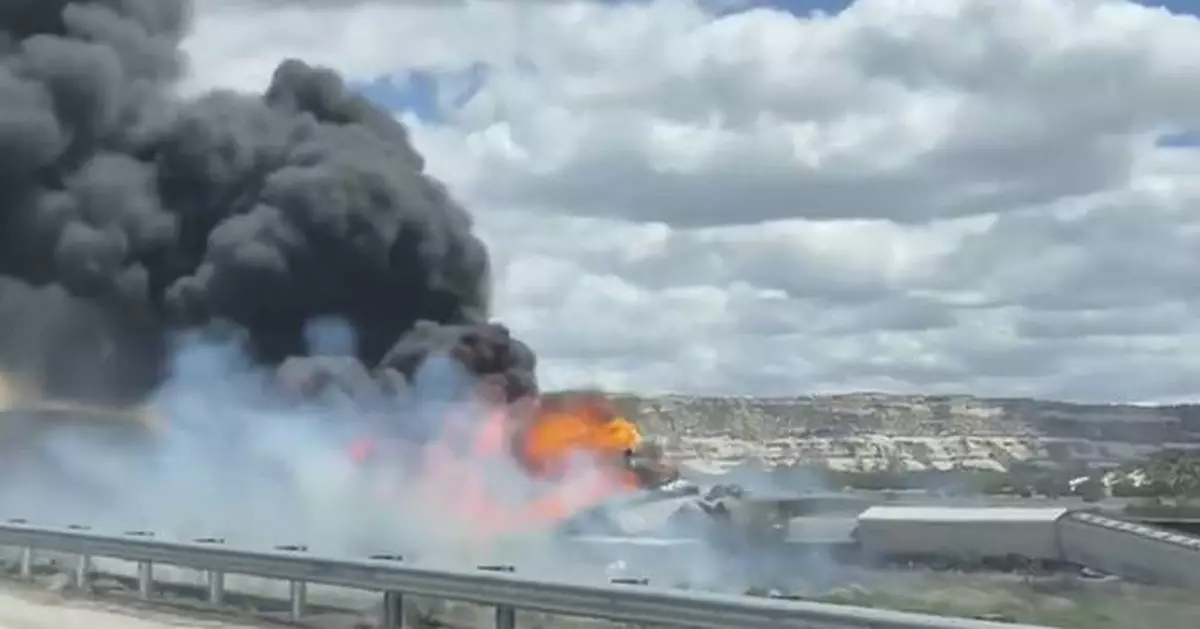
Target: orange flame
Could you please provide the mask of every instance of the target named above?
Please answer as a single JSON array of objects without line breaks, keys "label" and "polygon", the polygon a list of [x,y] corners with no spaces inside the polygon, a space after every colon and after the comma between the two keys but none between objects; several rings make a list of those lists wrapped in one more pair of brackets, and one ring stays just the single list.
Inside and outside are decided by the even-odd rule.
[{"label": "orange flame", "polygon": [[518,445],[518,457],[536,473],[557,475],[577,457],[588,457],[607,462],[616,460],[626,452],[638,446],[642,437],[633,423],[617,414],[607,401],[596,396],[565,399],[557,403],[542,405],[522,433]]},{"label": "orange flame", "polygon": [[[477,421],[461,417],[446,419],[447,437],[422,449],[424,465],[417,477],[421,487],[418,493],[450,510],[450,515],[472,523],[485,536],[509,534],[554,524],[618,494],[638,488],[638,479],[624,464],[625,455],[640,444],[642,437],[634,423],[618,415],[604,397],[579,395],[523,408],[507,407],[493,408]],[[515,462],[528,479],[534,495],[500,496],[491,484],[489,465]],[[353,444],[350,454],[360,464],[379,454],[374,442],[366,440]]]}]

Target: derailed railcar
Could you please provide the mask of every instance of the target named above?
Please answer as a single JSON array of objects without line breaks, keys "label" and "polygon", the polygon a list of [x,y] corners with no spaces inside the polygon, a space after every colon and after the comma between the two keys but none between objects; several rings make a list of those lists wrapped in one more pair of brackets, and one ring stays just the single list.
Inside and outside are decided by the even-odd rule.
[{"label": "derailed railcar", "polygon": [[1064,557],[1073,562],[1104,573],[1115,574],[1129,580],[1191,588],[1200,588],[1200,537],[1120,519],[1096,512],[1074,511],[1058,523]]},{"label": "derailed railcar", "polygon": [[859,514],[855,534],[865,558],[878,563],[912,562],[966,566],[977,564],[999,568],[1023,568],[1033,564],[1053,566],[1063,563],[1058,523],[1069,511],[1065,508],[1023,508],[912,506],[873,506]]}]

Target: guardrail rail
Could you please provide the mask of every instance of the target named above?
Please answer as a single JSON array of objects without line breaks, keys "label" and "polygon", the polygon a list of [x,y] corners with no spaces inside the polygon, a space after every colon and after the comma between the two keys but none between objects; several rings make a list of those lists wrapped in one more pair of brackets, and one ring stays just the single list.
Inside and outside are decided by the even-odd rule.
[{"label": "guardrail rail", "polygon": [[406,564],[400,555],[380,554],[361,559],[311,556],[305,546],[287,545],[267,551],[235,549],[218,538],[201,538],[186,542],[157,539],[151,531],[130,531],[120,535],[102,535],[82,525],[59,528],[38,527],[18,519],[0,525],[0,546],[20,548],[20,575],[33,578],[35,552],[48,551],[77,556],[73,576],[78,586],[87,586],[92,558],[110,558],[138,562],[139,595],[149,601],[155,596],[154,565],[161,564],[206,571],[208,603],[223,604],[225,575],[234,574],[289,581],[291,618],[298,621],[305,613],[307,584],[318,584],[381,592],[384,602],[381,622],[384,629],[402,629],[406,623],[405,596],[418,596],[475,603],[495,607],[495,629],[516,629],[516,609],[642,625],[696,629],[1049,629],[1042,627],[783,599],[706,593],[651,587],[645,580],[627,579],[605,584],[569,583],[540,580],[517,574],[513,566],[480,566],[476,571],[449,571]]}]

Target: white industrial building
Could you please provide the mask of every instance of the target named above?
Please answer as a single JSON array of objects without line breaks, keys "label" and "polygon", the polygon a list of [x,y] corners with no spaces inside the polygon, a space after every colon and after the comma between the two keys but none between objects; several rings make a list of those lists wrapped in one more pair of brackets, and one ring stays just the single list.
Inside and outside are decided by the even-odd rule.
[{"label": "white industrial building", "polygon": [[[1131,522],[1094,510],[1065,507],[1022,507],[911,505],[871,505],[855,515],[840,510],[826,511],[795,507],[784,511],[804,514],[788,519],[782,547],[769,546],[764,549],[785,563],[803,560],[815,552],[827,557],[844,556],[850,560],[864,559],[869,563],[917,562],[949,566],[975,565],[983,568],[1022,569],[1034,564],[1049,568],[1086,568],[1127,579],[1200,588],[1200,537]],[[608,538],[575,537],[602,556],[638,557],[642,570],[649,572],[654,566],[677,565],[711,551],[705,542],[687,534],[658,538],[646,535],[673,529],[669,521],[690,503],[684,498],[633,506],[610,521],[615,529]],[[758,506],[774,504],[770,499],[764,503],[747,502],[734,513],[751,518],[733,528],[749,530]]]},{"label": "white industrial building", "polygon": [[1159,528],[1121,520],[1096,513],[1074,510],[1058,523],[1060,544],[1064,558],[1073,563],[1130,579],[1161,583],[1168,583],[1190,587],[1200,587],[1200,538]]},{"label": "white industrial building", "polygon": [[979,561],[1019,558],[1023,561],[1082,566],[1131,579],[1190,587],[1200,587],[1200,538],[1130,522],[1093,512],[1063,508],[1012,507],[874,506],[859,514],[855,535],[861,549],[867,556],[880,559],[933,558]]},{"label": "white industrial building", "polygon": [[952,557],[963,559],[980,559],[1018,556],[1028,560],[1057,561],[1061,559],[1057,523],[1069,511],[1064,508],[1024,508],[909,506],[873,506],[859,514],[856,534],[862,550],[869,556],[885,557],[890,556],[908,557],[925,556]]}]

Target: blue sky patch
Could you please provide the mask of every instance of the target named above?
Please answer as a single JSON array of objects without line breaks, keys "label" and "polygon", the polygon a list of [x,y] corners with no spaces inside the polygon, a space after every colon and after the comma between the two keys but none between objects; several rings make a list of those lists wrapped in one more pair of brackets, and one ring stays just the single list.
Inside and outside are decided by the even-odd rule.
[{"label": "blue sky patch", "polygon": [[1134,0],[1140,4],[1155,7],[1163,7],[1174,13],[1189,14],[1195,15],[1200,13],[1200,0]]},{"label": "blue sky patch", "polygon": [[1193,129],[1191,130],[1185,130],[1163,135],[1157,141],[1158,146],[1166,148],[1193,148],[1200,147],[1200,129]]},{"label": "blue sky patch", "polygon": [[[773,7],[798,16],[808,16],[818,11],[830,14],[837,14],[852,4],[852,0],[729,0],[723,3],[730,8],[719,12],[724,13],[731,13],[741,10],[759,7]],[[719,7],[723,0],[710,0]]]},{"label": "blue sky patch", "polygon": [[430,72],[417,70],[401,76],[381,77],[367,83],[351,84],[351,87],[378,105],[393,111],[409,111],[424,120],[437,120],[440,116],[440,109],[437,97],[437,76]]},{"label": "blue sky patch", "polygon": [[486,78],[488,69],[485,64],[477,64],[457,72],[437,72],[419,69],[388,77],[381,77],[366,83],[352,83],[351,86],[372,101],[390,110],[408,112],[427,122],[439,122],[443,120],[447,111],[461,107],[481,88]]}]

